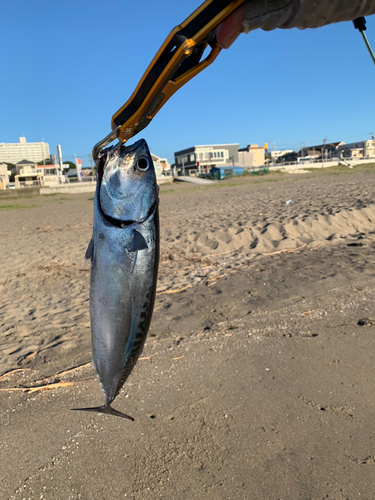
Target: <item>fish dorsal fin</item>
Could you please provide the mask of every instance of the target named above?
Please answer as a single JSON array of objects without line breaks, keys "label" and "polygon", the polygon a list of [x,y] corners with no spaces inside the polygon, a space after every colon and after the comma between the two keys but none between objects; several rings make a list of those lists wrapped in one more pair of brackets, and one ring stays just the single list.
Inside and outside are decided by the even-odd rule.
[{"label": "fish dorsal fin", "polygon": [[93,238],[91,238],[91,239],[88,246],[86,251],[84,260],[85,264],[86,264],[92,261],[94,248]]},{"label": "fish dorsal fin", "polygon": [[135,230],[133,230],[132,233],[132,238],[127,249],[130,252],[135,252],[141,250],[147,249],[149,247],[148,246],[145,239],[142,234]]}]

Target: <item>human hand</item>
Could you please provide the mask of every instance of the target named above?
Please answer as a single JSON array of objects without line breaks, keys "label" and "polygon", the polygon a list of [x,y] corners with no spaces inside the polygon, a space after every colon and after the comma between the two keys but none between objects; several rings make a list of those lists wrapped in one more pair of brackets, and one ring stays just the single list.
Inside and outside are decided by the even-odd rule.
[{"label": "human hand", "polygon": [[334,23],[353,20],[359,17],[375,14],[375,0],[247,0],[239,7],[222,23],[217,28],[217,41],[220,47],[228,49],[242,32],[247,33],[258,28],[268,31],[278,28],[285,29],[296,27],[300,29],[315,28]]},{"label": "human hand", "polygon": [[220,47],[226,49],[230,47],[240,34],[244,31],[243,27],[243,23],[246,14],[245,3],[243,3],[226,19],[219,25],[217,31],[216,35],[217,41]]}]

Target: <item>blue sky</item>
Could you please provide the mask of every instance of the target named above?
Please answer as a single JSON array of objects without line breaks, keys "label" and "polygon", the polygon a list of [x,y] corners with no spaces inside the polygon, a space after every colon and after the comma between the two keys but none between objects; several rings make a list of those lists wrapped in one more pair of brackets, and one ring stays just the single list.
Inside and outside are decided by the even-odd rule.
[{"label": "blue sky", "polygon": [[[313,30],[277,30],[273,32],[256,31],[240,37],[229,50],[223,51],[214,63],[174,95],[137,139],[144,137],[154,153],[173,161],[173,152],[197,144],[224,143],[240,143],[241,148],[251,143],[275,143],[277,149],[299,149],[304,141],[306,145],[342,140],[349,142],[367,139],[375,129],[374,81],[375,69],[359,34],[349,22]],[[183,21],[201,2],[150,1],[92,0],[14,0],[3,5],[0,20],[0,29],[2,44],[0,90],[0,142],[15,142],[24,134],[28,142],[44,140],[49,143],[51,152],[56,152],[56,145],[61,144],[64,161],[73,159],[75,153],[88,166],[88,157],[94,144],[110,132],[110,118],[128,99],[158,49],[173,27]],[[367,35],[375,48],[375,16],[367,18]]]}]

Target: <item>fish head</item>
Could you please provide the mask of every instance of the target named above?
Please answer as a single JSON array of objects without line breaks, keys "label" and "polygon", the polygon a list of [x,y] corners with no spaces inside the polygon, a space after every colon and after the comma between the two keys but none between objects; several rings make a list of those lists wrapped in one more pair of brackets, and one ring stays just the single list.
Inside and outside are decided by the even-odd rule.
[{"label": "fish head", "polygon": [[127,224],[145,221],[156,207],[158,199],[157,186],[153,161],[146,141],[142,139],[127,147],[121,143],[105,151],[98,165],[99,199],[102,212],[107,216]]}]

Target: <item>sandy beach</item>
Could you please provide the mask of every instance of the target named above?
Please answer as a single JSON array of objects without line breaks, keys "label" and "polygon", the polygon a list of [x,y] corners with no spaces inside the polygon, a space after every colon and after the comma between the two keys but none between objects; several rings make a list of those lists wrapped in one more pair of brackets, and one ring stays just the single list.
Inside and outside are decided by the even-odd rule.
[{"label": "sandy beach", "polygon": [[374,420],[375,416],[375,236],[375,164],[350,169],[341,167],[299,174],[274,174],[261,177],[246,176],[203,187],[184,183],[165,184],[160,188],[161,256],[156,307],[144,353],[113,406],[135,417],[134,423],[109,416],[69,411],[69,408],[101,405],[104,399],[91,362],[89,310],[89,268],[82,262],[92,232],[93,194],[64,194],[0,199],[0,240],[2,261],[0,281],[0,499],[97,500],[132,498],[139,500],[213,499],[252,500],[373,500],[375,488]]}]

